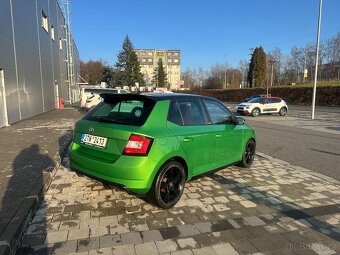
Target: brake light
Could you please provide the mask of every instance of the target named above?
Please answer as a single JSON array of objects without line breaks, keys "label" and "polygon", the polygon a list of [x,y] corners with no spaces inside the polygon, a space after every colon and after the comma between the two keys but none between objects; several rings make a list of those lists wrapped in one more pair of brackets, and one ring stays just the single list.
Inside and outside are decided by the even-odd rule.
[{"label": "brake light", "polygon": [[128,155],[147,155],[151,147],[151,145],[153,141],[153,139],[142,136],[136,135],[131,135],[127,144],[124,149],[124,150],[123,154]]}]

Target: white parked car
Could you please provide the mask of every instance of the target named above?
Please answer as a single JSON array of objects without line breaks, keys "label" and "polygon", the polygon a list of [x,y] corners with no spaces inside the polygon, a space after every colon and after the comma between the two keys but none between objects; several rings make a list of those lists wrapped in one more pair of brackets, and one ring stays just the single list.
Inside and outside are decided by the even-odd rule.
[{"label": "white parked car", "polygon": [[122,94],[131,93],[128,91],[123,89],[119,89],[113,88],[115,89],[105,88],[86,88],[82,91],[81,96],[80,107],[87,109],[89,109],[98,104],[102,99],[99,94],[106,93],[118,94]]},{"label": "white parked car", "polygon": [[276,97],[258,97],[253,99],[248,102],[244,102],[238,105],[237,109],[237,113],[244,115],[251,115],[255,117],[260,115],[261,114],[269,114],[276,113],[280,115],[280,116],[284,116],[286,115],[288,111],[288,107],[286,103],[282,98]]}]

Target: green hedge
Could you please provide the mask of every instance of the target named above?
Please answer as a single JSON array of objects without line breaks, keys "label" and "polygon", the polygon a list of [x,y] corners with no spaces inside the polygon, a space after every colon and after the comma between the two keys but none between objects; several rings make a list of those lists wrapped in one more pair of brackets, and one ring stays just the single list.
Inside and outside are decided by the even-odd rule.
[{"label": "green hedge", "polygon": [[[239,89],[217,90],[212,89],[206,90],[207,89],[189,91],[187,93],[204,95],[214,97],[222,101],[229,102],[242,102],[246,98],[254,94],[266,94],[266,88],[248,88],[246,89]],[[313,89],[312,87],[273,87],[268,91],[271,95],[283,98],[288,104],[301,105],[311,105],[312,101]],[[317,88],[316,99],[316,105],[323,106],[340,106],[340,86],[325,86]]]}]

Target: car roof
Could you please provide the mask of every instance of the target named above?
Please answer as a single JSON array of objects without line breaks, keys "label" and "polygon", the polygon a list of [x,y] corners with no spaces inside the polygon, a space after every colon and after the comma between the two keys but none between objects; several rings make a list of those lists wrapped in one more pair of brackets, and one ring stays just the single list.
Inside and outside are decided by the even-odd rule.
[{"label": "car roof", "polygon": [[118,98],[116,97],[131,99],[140,99],[147,98],[151,99],[155,101],[170,100],[185,99],[204,98],[217,100],[214,98],[205,96],[190,94],[173,93],[173,94],[159,93],[155,93],[135,94],[116,94],[106,93],[102,93],[101,95],[104,99],[109,97],[113,97]]}]

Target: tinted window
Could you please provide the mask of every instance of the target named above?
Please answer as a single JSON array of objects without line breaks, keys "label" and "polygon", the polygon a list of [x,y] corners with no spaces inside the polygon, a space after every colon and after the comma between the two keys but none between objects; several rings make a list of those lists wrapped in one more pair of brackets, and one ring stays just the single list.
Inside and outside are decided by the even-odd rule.
[{"label": "tinted window", "polygon": [[168,120],[176,124],[181,125],[189,126],[198,125],[205,125],[207,124],[207,120],[203,109],[201,104],[199,100],[180,100],[178,101],[174,101],[171,103],[168,118]]},{"label": "tinted window", "polygon": [[183,125],[182,116],[181,118],[181,113],[180,113],[178,105],[176,101],[172,101],[170,105],[170,107],[168,117],[168,121],[169,121],[178,125]]},{"label": "tinted window", "polygon": [[129,99],[117,97],[118,98],[112,99],[108,102],[103,102],[99,104],[92,110],[85,115],[83,119],[94,121],[113,123],[125,125],[129,125],[140,126],[144,124],[153,108],[155,103],[154,101],[149,99],[141,100]]},{"label": "tinted window", "polygon": [[233,123],[233,120],[232,113],[228,110],[222,105],[218,102],[211,100],[203,100],[208,112],[211,122],[211,124],[229,124]]}]

